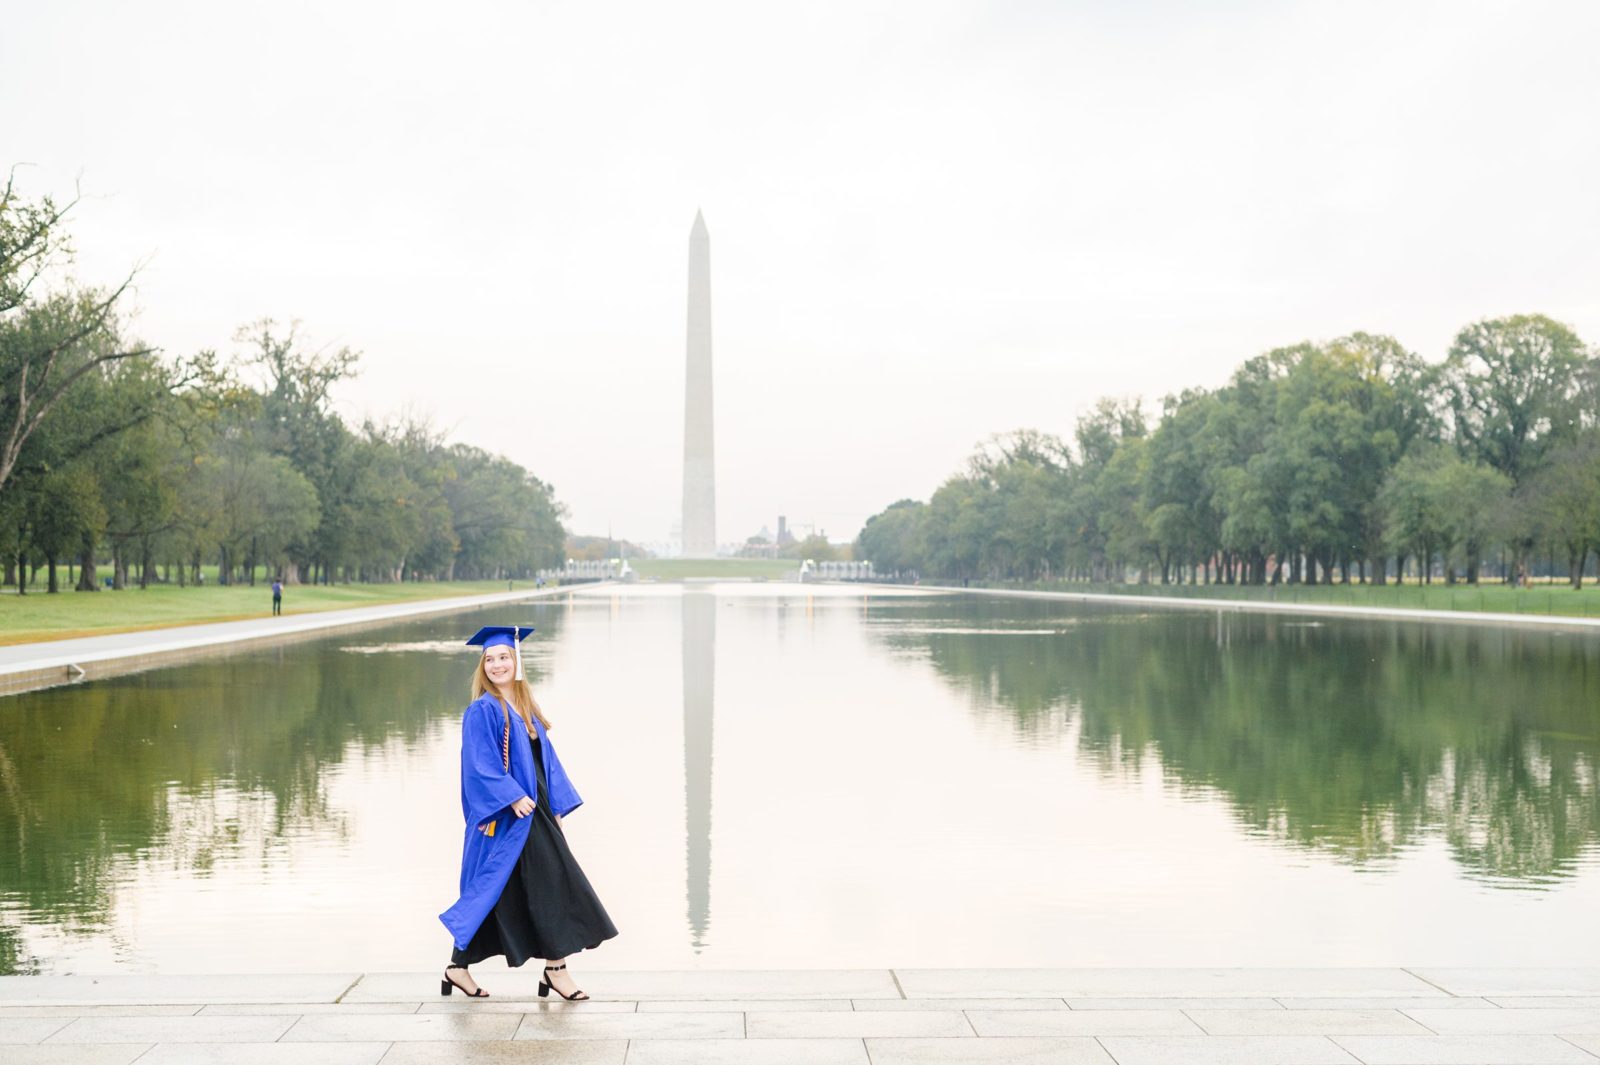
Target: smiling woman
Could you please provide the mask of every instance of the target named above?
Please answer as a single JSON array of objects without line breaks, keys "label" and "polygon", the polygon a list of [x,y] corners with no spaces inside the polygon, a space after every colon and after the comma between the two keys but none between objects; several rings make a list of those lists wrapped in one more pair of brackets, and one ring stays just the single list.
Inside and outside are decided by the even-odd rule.
[{"label": "smiling woman", "polygon": [[[440,986],[444,996],[458,989],[472,998],[489,997],[466,972],[469,964],[502,954],[512,968],[535,956],[547,959],[538,994],[545,998],[551,989],[567,1000],[587,999],[566,971],[565,956],[615,937],[617,931],[564,840],[560,819],[582,804],[548,738],[549,725],[532,694],[522,668],[520,640],[532,627],[486,626],[466,642],[484,648],[473,679],[473,701],[466,709],[462,723],[461,794],[466,823],[459,898],[440,918],[452,934],[455,948]],[[520,720],[520,727],[512,727],[512,708]]]}]

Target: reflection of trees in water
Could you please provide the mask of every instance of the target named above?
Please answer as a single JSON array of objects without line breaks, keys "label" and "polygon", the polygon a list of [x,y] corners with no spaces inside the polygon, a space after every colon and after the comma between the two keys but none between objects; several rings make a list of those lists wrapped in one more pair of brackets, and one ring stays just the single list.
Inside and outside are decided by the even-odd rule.
[{"label": "reflection of trees in water", "polygon": [[897,622],[945,619],[959,610],[963,627],[1059,628],[1051,636],[898,632],[894,622],[876,630],[892,646],[924,656],[948,683],[971,694],[975,707],[1004,711],[1018,734],[1036,743],[1057,742],[1075,725],[1079,749],[1107,772],[1133,772],[1150,753],[1179,784],[1222,792],[1245,824],[1278,839],[1332,851],[1358,864],[1381,861],[1430,834],[1442,834],[1456,860],[1474,877],[1532,882],[1570,875],[1581,852],[1595,845],[1600,825],[1600,712],[1593,695],[1600,670],[1600,641],[1534,632],[1376,622],[1333,622],[1316,627],[1272,617],[1071,612],[1053,604],[985,601],[971,604],[919,603],[896,614]]},{"label": "reflection of trees in water", "polygon": [[33,975],[41,971],[40,959],[24,953],[18,930],[0,921],[0,975]]},{"label": "reflection of trees in water", "polygon": [[[264,861],[296,830],[342,833],[345,811],[331,807],[326,774],[353,754],[377,754],[387,745],[416,746],[443,719],[453,719],[468,700],[472,658],[425,654],[350,654],[338,648],[381,639],[365,632],[0,700],[0,904],[24,919],[46,922],[66,932],[91,932],[108,925],[121,861],[154,861],[177,876],[206,875],[219,861],[258,853]],[[15,931],[0,916],[0,974],[26,966]],[[437,632],[438,620],[384,631],[383,640]],[[543,610],[538,619],[542,639],[561,628],[559,611]],[[538,679],[538,654],[527,652],[530,675]],[[457,618],[450,625],[477,625]]]}]

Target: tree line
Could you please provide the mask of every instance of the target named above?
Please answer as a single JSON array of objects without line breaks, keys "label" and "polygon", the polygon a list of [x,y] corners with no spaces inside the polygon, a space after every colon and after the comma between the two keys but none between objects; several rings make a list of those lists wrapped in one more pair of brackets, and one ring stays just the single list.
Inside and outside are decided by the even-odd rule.
[{"label": "tree line", "polygon": [[1484,561],[1498,556],[1511,580],[1525,579],[1534,556],[1559,557],[1574,588],[1581,587],[1588,559],[1600,544],[1600,358],[1567,326],[1539,314],[1475,322],[1458,332],[1443,362],[1428,362],[1389,337],[1359,333],[1324,343],[1302,343],[1250,358],[1219,389],[1190,389],[1166,398],[1154,421],[1136,401],[1103,399],[1078,421],[1070,440],[1029,429],[992,437],[925,502],[904,498],[867,520],[855,548],[880,571],[996,580],[1260,584],[1385,582],[1410,573],[1421,579],[1478,582]]},{"label": "tree line", "polygon": [[332,407],[331,388],[355,373],[360,354],[350,349],[309,351],[297,328],[260,320],[236,334],[243,351],[225,359],[213,350],[171,360],[130,334],[124,312],[132,276],[110,290],[71,281],[72,248],[63,220],[73,204],[22,197],[9,178],[0,197],[0,551],[6,583],[25,593],[42,571],[48,592],[61,589],[60,570],[76,571],[77,589],[200,583],[211,566],[225,585],[269,572],[293,583],[525,577],[564,558],[563,510],[549,485],[509,459],[453,442],[416,419],[349,426]]}]

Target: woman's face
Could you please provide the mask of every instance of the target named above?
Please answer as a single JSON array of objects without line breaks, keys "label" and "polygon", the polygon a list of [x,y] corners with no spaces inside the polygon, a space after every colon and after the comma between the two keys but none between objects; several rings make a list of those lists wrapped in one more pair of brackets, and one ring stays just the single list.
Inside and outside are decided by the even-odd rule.
[{"label": "woman's face", "polygon": [[497,686],[505,686],[512,682],[515,672],[515,656],[512,648],[505,646],[496,646],[487,650],[484,655],[484,664],[485,672],[490,681]]}]

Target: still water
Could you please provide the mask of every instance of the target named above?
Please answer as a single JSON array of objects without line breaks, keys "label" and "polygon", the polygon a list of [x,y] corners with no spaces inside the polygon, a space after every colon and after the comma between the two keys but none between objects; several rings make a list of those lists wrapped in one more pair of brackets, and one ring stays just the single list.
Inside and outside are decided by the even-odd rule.
[{"label": "still water", "polygon": [[453,900],[459,858],[458,727],[475,655],[460,642],[482,623],[528,621],[541,630],[524,651],[558,748],[587,804],[566,820],[568,837],[622,932],[585,964],[614,968],[1013,965],[1593,964],[1600,938],[1600,638],[1452,626],[1196,614],[825,587],[731,585],[597,588],[519,610],[430,619],[0,700],[0,972],[416,970],[442,965],[449,945],[434,916]]}]

